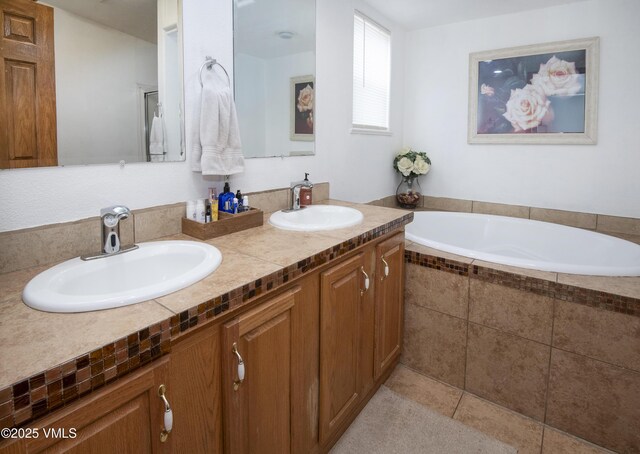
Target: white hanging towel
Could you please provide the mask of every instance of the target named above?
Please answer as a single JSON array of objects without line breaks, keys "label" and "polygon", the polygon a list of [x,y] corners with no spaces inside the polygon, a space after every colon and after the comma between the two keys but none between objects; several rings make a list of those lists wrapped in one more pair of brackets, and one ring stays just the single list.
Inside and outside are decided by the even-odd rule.
[{"label": "white hanging towel", "polygon": [[151,162],[155,162],[164,161],[164,129],[162,119],[161,117],[154,116],[152,123],[149,140],[149,148],[150,158]]},{"label": "white hanging towel", "polygon": [[194,122],[196,130],[192,135],[193,145],[192,170],[200,172],[204,175],[230,175],[244,172],[244,159],[242,153],[241,143],[235,104],[231,90],[226,81],[214,74],[204,84],[201,97],[200,118],[199,122]]}]

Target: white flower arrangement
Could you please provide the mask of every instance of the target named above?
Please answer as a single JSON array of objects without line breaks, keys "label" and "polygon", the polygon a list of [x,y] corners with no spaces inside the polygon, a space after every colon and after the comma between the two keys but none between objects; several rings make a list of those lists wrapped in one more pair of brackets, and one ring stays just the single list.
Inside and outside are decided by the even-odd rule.
[{"label": "white flower arrangement", "polygon": [[393,163],[393,168],[405,177],[414,177],[426,174],[430,171],[431,162],[426,153],[413,150],[409,147],[404,147],[395,157]]}]

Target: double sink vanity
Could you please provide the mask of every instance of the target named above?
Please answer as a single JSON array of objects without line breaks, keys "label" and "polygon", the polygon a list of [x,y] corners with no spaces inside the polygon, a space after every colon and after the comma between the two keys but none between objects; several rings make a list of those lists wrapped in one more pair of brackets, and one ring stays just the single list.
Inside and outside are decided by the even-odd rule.
[{"label": "double sink vanity", "polygon": [[[401,350],[404,276],[404,225],[412,220],[412,213],[379,207],[328,201],[297,212],[275,212],[265,225],[202,242],[180,234],[141,244],[136,250],[94,260],[74,259],[43,271],[43,267],[0,275],[5,322],[0,380],[0,408],[11,413],[2,419],[3,426],[39,432],[41,437],[1,441],[0,452],[229,452],[327,452],[393,369]],[[75,437],[51,438],[42,436],[45,428],[74,429]],[[64,314],[35,311],[21,302],[22,289],[29,280],[24,299],[34,307]]]}]

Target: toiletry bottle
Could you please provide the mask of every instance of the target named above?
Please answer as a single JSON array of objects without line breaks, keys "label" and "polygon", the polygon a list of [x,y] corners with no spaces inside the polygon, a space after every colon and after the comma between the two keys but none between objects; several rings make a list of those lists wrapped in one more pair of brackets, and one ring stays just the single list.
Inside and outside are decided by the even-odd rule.
[{"label": "toiletry bottle", "polygon": [[205,221],[206,208],[205,207],[204,199],[198,199],[196,203],[196,218],[197,222],[204,223]]},{"label": "toiletry bottle", "polygon": [[[302,186],[300,189],[300,206],[308,206],[312,204],[312,188],[310,187]],[[305,173],[305,177],[304,182],[310,184],[310,181],[308,179],[308,173]]]},{"label": "toiletry bottle", "polygon": [[239,188],[236,193],[235,198],[237,198],[238,202],[238,211],[239,213],[243,211],[243,197],[241,192]]},{"label": "toiletry bottle", "polygon": [[210,223],[212,220],[212,213],[211,204],[208,200],[206,203],[205,218],[205,223]]},{"label": "toiletry bottle", "polygon": [[218,221],[219,217],[219,209],[217,197],[210,201],[211,215],[211,221],[213,222]]},{"label": "toiletry bottle", "polygon": [[194,201],[187,201],[186,208],[186,218],[191,220],[195,220],[197,216],[196,215],[196,202]]},{"label": "toiletry bottle", "polygon": [[243,200],[242,204],[244,212],[245,211],[250,211],[249,198],[246,194],[244,197],[243,195]]},{"label": "toiletry bottle", "polygon": [[235,196],[233,199],[232,206],[232,210],[233,214],[237,214],[238,212],[238,200]]},{"label": "toiletry bottle", "polygon": [[223,193],[222,192],[219,196],[219,207],[220,211],[233,212],[228,210],[230,209],[225,208],[226,206],[226,202],[229,201],[229,205],[231,205],[234,195],[230,190],[229,182],[225,182]]}]

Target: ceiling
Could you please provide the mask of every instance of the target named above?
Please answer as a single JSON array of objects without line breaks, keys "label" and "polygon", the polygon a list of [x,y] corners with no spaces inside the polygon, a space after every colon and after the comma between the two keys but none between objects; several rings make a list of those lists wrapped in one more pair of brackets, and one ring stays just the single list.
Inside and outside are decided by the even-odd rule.
[{"label": "ceiling", "polygon": [[390,19],[408,30],[413,30],[469,20],[561,5],[586,0],[453,0],[363,0],[368,4]]},{"label": "ceiling", "polygon": [[152,43],[157,43],[157,0],[151,0],[45,0],[42,2],[50,5],[130,35]]},{"label": "ceiling", "polygon": [[[315,50],[315,0],[271,0],[267,2],[263,0],[235,0],[234,15],[234,47],[236,53],[241,53],[264,59],[274,58]],[[277,33],[286,31],[294,34],[290,39],[282,39]]]}]

